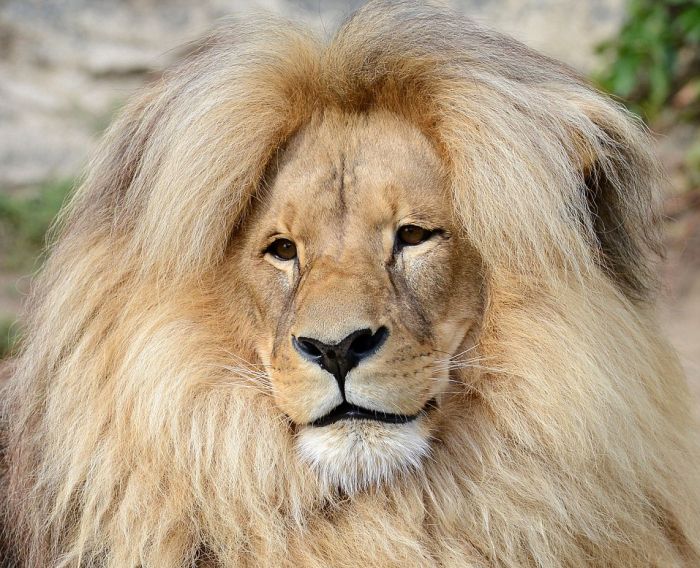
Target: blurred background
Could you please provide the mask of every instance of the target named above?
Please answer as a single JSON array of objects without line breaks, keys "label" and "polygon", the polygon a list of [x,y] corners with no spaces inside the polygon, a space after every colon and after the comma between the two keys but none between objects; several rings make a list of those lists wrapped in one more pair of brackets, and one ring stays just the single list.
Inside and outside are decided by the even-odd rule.
[{"label": "blurred background", "polygon": [[[356,0],[197,0],[0,0],[0,360],[22,341],[21,304],[28,291],[30,276],[40,268],[46,230],[81,174],[98,138],[131,93],[145,82],[157,79],[162,70],[184,53],[179,46],[198,37],[220,17],[262,9],[308,22],[322,33],[330,33],[340,20],[364,2]],[[449,5],[482,23],[514,36],[528,45],[564,61],[586,74],[596,85],[618,97],[651,126],[668,178],[665,194],[663,226],[668,254],[661,268],[662,286],[661,318],[686,367],[692,390],[700,401],[700,0],[452,0]]]}]

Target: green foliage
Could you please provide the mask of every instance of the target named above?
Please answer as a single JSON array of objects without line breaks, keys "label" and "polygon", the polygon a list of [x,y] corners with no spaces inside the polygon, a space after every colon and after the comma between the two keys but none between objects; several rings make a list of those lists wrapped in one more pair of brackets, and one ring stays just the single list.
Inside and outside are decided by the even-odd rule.
[{"label": "green foliage", "polygon": [[628,101],[632,109],[649,119],[655,117],[670,98],[689,82],[697,79],[700,68],[700,0],[628,0],[628,16],[617,37],[599,46],[599,52],[607,58],[609,66],[598,78],[602,87]]},{"label": "green foliage", "polygon": [[18,325],[13,319],[7,318],[2,318],[0,321],[0,360],[9,355],[19,339],[20,334]]},{"label": "green foliage", "polygon": [[691,187],[700,188],[700,136],[697,141],[691,146],[686,155],[685,164],[685,170],[687,173],[689,185]]},{"label": "green foliage", "polygon": [[[19,274],[33,271],[39,267],[39,258],[46,245],[46,235],[60,209],[74,185],[74,180],[63,180],[47,183],[30,193],[13,195],[0,191],[0,271]],[[9,355],[20,339],[22,327],[15,320],[14,316],[0,314],[0,360]]]},{"label": "green foliage", "polygon": [[45,245],[46,233],[74,184],[73,180],[64,180],[45,184],[30,196],[10,195],[0,192],[0,269],[15,271],[28,271],[35,267],[35,262]]}]

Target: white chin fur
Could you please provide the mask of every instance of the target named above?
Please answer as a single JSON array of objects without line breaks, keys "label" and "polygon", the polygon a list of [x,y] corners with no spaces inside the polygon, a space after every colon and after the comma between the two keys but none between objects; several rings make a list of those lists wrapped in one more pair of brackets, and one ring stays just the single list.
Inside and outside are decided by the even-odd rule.
[{"label": "white chin fur", "polygon": [[353,494],[372,486],[382,485],[411,469],[420,468],[423,459],[429,451],[429,431],[419,418],[406,424],[390,424],[361,420],[343,420],[324,427],[304,426],[298,434],[297,445],[302,459],[309,463],[327,490],[339,489],[348,494]]}]

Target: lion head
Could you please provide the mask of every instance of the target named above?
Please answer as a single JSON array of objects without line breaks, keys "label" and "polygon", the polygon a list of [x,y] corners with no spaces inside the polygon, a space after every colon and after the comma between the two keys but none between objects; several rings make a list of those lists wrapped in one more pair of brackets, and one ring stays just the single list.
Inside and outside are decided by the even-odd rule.
[{"label": "lion head", "polygon": [[23,566],[586,566],[692,566],[700,564],[700,501],[694,424],[680,366],[659,332],[653,310],[658,172],[647,135],[628,114],[564,66],[446,11],[407,3],[370,2],[325,42],[291,24],[270,19],[225,23],[157,82],[135,97],[113,124],[62,220],[60,232],[30,300],[26,338],[3,395],[0,550]]},{"label": "lion head", "polygon": [[243,236],[230,249],[223,281],[238,282],[255,332],[255,354],[264,366],[277,407],[292,422],[301,456],[312,464],[329,483],[349,491],[391,479],[396,472],[418,464],[429,450],[432,414],[439,411],[439,401],[450,388],[451,358],[470,349],[481,318],[483,276],[477,252],[464,236],[452,207],[445,168],[433,143],[415,127],[387,112],[349,114],[336,111],[315,115],[275,161],[269,182],[240,230]]}]

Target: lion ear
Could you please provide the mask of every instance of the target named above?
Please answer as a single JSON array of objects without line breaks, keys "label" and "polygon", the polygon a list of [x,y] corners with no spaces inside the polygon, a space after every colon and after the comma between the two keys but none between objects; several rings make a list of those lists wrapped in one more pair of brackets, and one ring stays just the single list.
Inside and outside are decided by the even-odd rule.
[{"label": "lion ear", "polygon": [[653,260],[659,256],[661,248],[659,234],[659,190],[661,182],[660,170],[651,151],[653,142],[641,125],[624,110],[605,101],[589,119],[585,134],[577,131],[575,147],[587,217],[586,222],[601,266],[625,293],[629,297],[636,300],[646,299],[655,286],[655,269]]}]

